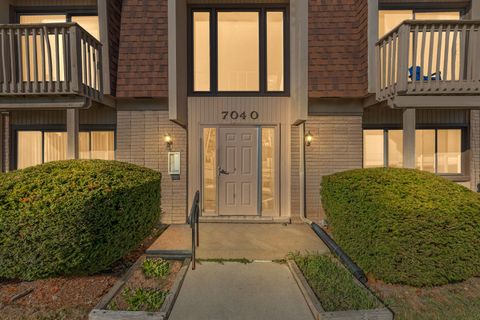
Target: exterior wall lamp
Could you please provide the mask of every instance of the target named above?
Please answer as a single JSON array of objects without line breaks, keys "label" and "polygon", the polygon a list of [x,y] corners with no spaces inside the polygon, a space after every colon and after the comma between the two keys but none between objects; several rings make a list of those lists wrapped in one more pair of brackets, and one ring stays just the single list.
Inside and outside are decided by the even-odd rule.
[{"label": "exterior wall lamp", "polygon": [[168,132],[164,137],[164,139],[167,149],[170,150],[172,149],[173,141],[173,140],[170,134]]},{"label": "exterior wall lamp", "polygon": [[305,136],[305,143],[307,147],[311,146],[311,144],[313,140],[313,136],[309,130],[308,132]]}]

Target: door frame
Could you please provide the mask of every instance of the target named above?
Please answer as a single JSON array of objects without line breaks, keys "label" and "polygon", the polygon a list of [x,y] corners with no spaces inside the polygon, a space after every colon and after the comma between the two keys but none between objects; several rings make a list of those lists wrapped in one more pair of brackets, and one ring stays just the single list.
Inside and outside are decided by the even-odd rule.
[{"label": "door frame", "polygon": [[[240,127],[251,128],[257,128],[258,168],[258,177],[257,181],[258,185],[257,192],[257,215],[250,215],[250,217],[260,217],[266,214],[266,216],[281,216],[282,209],[280,200],[281,194],[281,184],[282,180],[280,172],[280,166],[282,157],[281,152],[281,125],[277,123],[260,123],[258,124],[200,124],[199,128],[200,168],[199,173],[201,194],[200,209],[200,215],[210,217],[222,217],[219,213],[219,177],[217,173],[216,178],[216,209],[214,214],[210,213],[206,215],[205,214],[203,206],[204,182],[203,176],[204,168],[204,136],[203,136],[205,128],[216,128],[216,165],[218,168],[219,150],[219,128],[236,128]],[[275,144],[274,148],[276,157],[275,162],[275,203],[273,211],[263,212],[262,203],[262,148],[261,129],[264,128],[275,128]]]}]

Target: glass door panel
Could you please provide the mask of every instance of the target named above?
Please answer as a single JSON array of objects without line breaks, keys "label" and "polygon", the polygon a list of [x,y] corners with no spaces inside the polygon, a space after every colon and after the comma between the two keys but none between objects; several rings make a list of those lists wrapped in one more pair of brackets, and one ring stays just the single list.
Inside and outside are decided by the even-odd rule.
[{"label": "glass door panel", "polygon": [[262,137],[261,135],[262,142],[261,146],[262,150],[262,187],[261,191],[262,193],[262,213],[275,211],[276,197],[276,166],[275,147],[276,143],[275,138],[275,128],[262,128]]},{"label": "glass door panel", "polygon": [[203,211],[207,213],[217,213],[217,128],[204,128],[203,131]]}]

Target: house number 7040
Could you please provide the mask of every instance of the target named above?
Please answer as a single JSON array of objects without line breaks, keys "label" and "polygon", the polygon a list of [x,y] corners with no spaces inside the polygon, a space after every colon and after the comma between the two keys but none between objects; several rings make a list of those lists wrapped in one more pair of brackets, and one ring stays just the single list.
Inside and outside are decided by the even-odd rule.
[{"label": "house number 7040", "polygon": [[257,111],[253,111],[248,114],[245,111],[240,113],[236,111],[224,111],[222,112],[223,120],[226,120],[228,117],[233,120],[237,120],[240,119],[245,120],[248,118],[252,119],[253,120],[257,120],[259,117],[259,115]]}]

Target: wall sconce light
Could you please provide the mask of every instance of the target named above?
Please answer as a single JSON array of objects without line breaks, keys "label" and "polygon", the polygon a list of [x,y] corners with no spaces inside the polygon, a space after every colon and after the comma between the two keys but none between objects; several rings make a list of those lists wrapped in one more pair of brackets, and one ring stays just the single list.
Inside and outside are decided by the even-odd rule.
[{"label": "wall sconce light", "polygon": [[173,140],[170,134],[168,133],[164,136],[164,140],[166,144],[167,149],[170,150],[172,149],[173,141]]},{"label": "wall sconce light", "polygon": [[308,132],[305,136],[305,143],[307,147],[311,146],[311,144],[313,140],[313,136],[309,130]]}]

